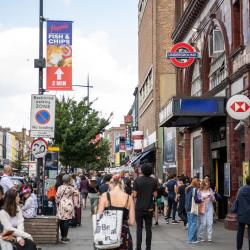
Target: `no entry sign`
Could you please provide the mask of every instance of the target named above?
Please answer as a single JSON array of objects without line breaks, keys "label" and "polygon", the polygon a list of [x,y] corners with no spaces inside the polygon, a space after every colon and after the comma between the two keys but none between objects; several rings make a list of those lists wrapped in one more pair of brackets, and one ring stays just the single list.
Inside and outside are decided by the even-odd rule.
[{"label": "no entry sign", "polygon": [[167,57],[172,63],[172,64],[176,66],[176,67],[183,68],[191,66],[195,59],[199,57],[199,53],[195,51],[195,49],[189,44],[182,42],[175,44],[172,48],[170,52],[167,52]]},{"label": "no entry sign", "polygon": [[229,99],[226,106],[227,113],[228,113],[231,118],[238,120],[243,120],[249,117],[250,115],[250,100],[247,96],[243,95],[235,95],[230,98]]}]

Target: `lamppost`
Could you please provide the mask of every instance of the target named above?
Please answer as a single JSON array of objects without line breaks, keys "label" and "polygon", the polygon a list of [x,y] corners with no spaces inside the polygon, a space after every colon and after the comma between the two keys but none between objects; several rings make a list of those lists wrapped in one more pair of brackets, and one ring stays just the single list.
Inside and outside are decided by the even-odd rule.
[{"label": "lamppost", "polygon": [[89,80],[89,74],[87,77],[87,85],[73,85],[71,86],[82,87],[87,88],[87,102],[89,106],[89,89],[94,87],[90,85]]}]

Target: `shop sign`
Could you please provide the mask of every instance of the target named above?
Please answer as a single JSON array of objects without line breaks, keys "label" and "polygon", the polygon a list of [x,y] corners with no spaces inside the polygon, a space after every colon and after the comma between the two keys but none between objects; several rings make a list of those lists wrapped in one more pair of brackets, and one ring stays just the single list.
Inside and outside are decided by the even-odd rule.
[{"label": "shop sign", "polygon": [[185,68],[191,66],[198,57],[199,57],[199,53],[195,51],[195,50],[190,44],[182,42],[175,44],[169,53],[168,51],[166,57],[171,61],[174,66],[181,68]]}]

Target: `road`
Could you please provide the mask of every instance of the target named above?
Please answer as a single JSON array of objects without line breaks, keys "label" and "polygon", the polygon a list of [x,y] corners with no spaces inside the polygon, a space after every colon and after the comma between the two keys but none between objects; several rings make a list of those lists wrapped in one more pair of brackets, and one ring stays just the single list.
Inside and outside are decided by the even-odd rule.
[{"label": "road", "polygon": [[[212,243],[207,242],[203,242],[196,245],[190,245],[186,243],[186,232],[183,228],[183,224],[182,223],[175,225],[165,225],[163,217],[160,217],[159,226],[153,226],[152,250],[194,250],[198,249],[207,250],[213,250],[217,249],[222,250],[232,250],[236,249],[235,244],[236,232],[232,231],[225,230],[222,222],[219,222],[214,225],[214,238]],[[72,240],[69,244],[64,244],[60,243],[56,245],[41,246],[43,250],[54,250],[58,249],[63,250],[88,250],[93,249],[93,245],[92,226],[90,210],[88,209],[83,211],[82,222],[82,226],[75,228],[70,228],[69,238]],[[133,240],[135,245],[135,226],[131,228]],[[248,249],[247,241],[245,240],[243,249]],[[143,236],[143,242],[145,239],[145,233]],[[144,244],[142,249],[146,249]]]}]

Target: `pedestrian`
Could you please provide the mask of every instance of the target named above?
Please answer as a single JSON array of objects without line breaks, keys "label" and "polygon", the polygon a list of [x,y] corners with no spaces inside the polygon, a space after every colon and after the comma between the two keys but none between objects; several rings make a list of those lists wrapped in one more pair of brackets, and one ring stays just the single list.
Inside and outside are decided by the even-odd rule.
[{"label": "pedestrian", "polygon": [[184,229],[186,229],[188,228],[187,223],[187,214],[185,208],[185,193],[186,185],[184,184],[184,180],[183,178],[179,178],[178,183],[177,200],[178,204],[177,207],[178,215],[183,222],[184,224]]},{"label": "pedestrian", "polygon": [[157,196],[157,179],[150,177],[153,171],[152,164],[148,163],[143,163],[141,167],[142,176],[138,177],[134,182],[133,187],[133,195],[136,200],[135,211],[135,215],[137,227],[136,234],[137,237],[136,242],[136,250],[141,250],[142,238],[143,221],[145,221],[146,237],[146,250],[151,250],[152,230],[152,222],[154,206],[154,200]]},{"label": "pedestrian", "polygon": [[80,191],[83,203],[83,206],[86,210],[87,198],[88,196],[89,182],[84,174],[81,178],[80,187]]},{"label": "pedestrian", "polygon": [[0,211],[2,209],[4,200],[4,193],[3,188],[0,184]]},{"label": "pedestrian", "polygon": [[169,180],[166,184],[166,191],[168,194],[168,207],[166,220],[166,224],[168,224],[170,223],[169,219],[170,221],[171,211],[172,213],[172,220],[171,224],[175,224],[180,223],[176,220],[177,202],[176,203],[177,186],[176,175],[171,175],[169,176]]},{"label": "pedestrian", "polygon": [[118,175],[114,175],[110,182],[110,190],[109,192],[102,195],[99,203],[98,214],[102,214],[106,209],[111,210],[122,210],[123,212],[123,218],[122,231],[121,235],[122,241],[121,246],[116,250],[133,250],[133,245],[132,238],[130,232],[129,226],[131,226],[134,224],[135,218],[134,202],[132,196],[129,195],[122,190],[122,180],[120,176]]},{"label": "pedestrian", "polygon": [[3,187],[4,193],[9,190],[9,189],[14,188],[14,184],[11,179],[10,177],[12,174],[12,167],[9,165],[5,165],[4,168],[4,173],[2,177],[1,176],[0,185]]},{"label": "pedestrian", "polygon": [[250,215],[249,217],[250,211],[250,176],[247,176],[246,179],[246,185],[245,185],[239,189],[236,199],[232,208],[231,207],[231,212],[238,214],[237,215],[238,224],[237,237],[237,250],[241,250],[243,245],[243,241],[245,228],[246,224],[248,227],[248,236],[249,250],[250,248]]},{"label": "pedestrian", "polygon": [[103,178],[103,183],[100,185],[99,190],[99,195],[101,195],[109,190],[109,185],[112,178],[112,176],[107,174],[107,176],[106,174]]},{"label": "pedestrian", "polygon": [[31,195],[31,189],[27,188],[25,189],[24,189],[22,193],[23,193],[23,204],[24,204],[21,209],[22,209],[22,213],[24,218],[32,218],[36,216],[36,209],[34,201],[34,199]]},{"label": "pedestrian", "polygon": [[94,214],[97,212],[98,198],[99,197],[98,194],[98,187],[96,181],[96,177],[93,176],[90,180],[90,182],[88,192],[89,197],[90,201],[91,209],[91,213]]},{"label": "pedestrian", "polygon": [[14,249],[19,250],[23,249],[28,250],[33,250],[37,249],[35,244],[32,239],[32,236],[24,231],[24,220],[21,209],[20,209],[19,205],[20,199],[19,195],[17,191],[13,189],[10,189],[5,193],[3,209],[0,212],[0,221],[4,228],[4,231],[13,231],[13,235],[15,238]]},{"label": "pedestrian", "polygon": [[[197,204],[201,203],[201,199],[199,199],[197,189],[198,191],[199,185],[199,179],[196,177],[194,177],[191,183],[187,188],[186,186],[185,204],[186,214],[187,212],[188,224],[188,243],[190,244],[194,244],[198,243],[197,236],[198,213],[199,212],[192,211],[192,206],[196,206],[194,205]],[[191,204],[194,202],[196,204]]]},{"label": "pedestrian", "polygon": [[199,205],[200,227],[199,225],[199,240],[201,241],[205,241],[205,230],[207,226],[207,236],[208,242],[212,242],[213,226],[213,214],[214,210],[213,203],[215,200],[214,193],[210,186],[209,182],[207,180],[203,180],[201,183],[199,190],[199,196],[202,200],[202,201]]},{"label": "pedestrian", "polygon": [[61,234],[61,239],[62,243],[69,243],[70,239],[67,238],[68,234],[69,224],[70,220],[74,217],[74,207],[78,204],[74,204],[74,196],[78,196],[77,195],[76,189],[72,186],[70,184],[70,176],[66,174],[62,178],[63,185],[59,186],[59,187],[56,194],[57,214],[58,220],[59,218],[59,223]]}]

